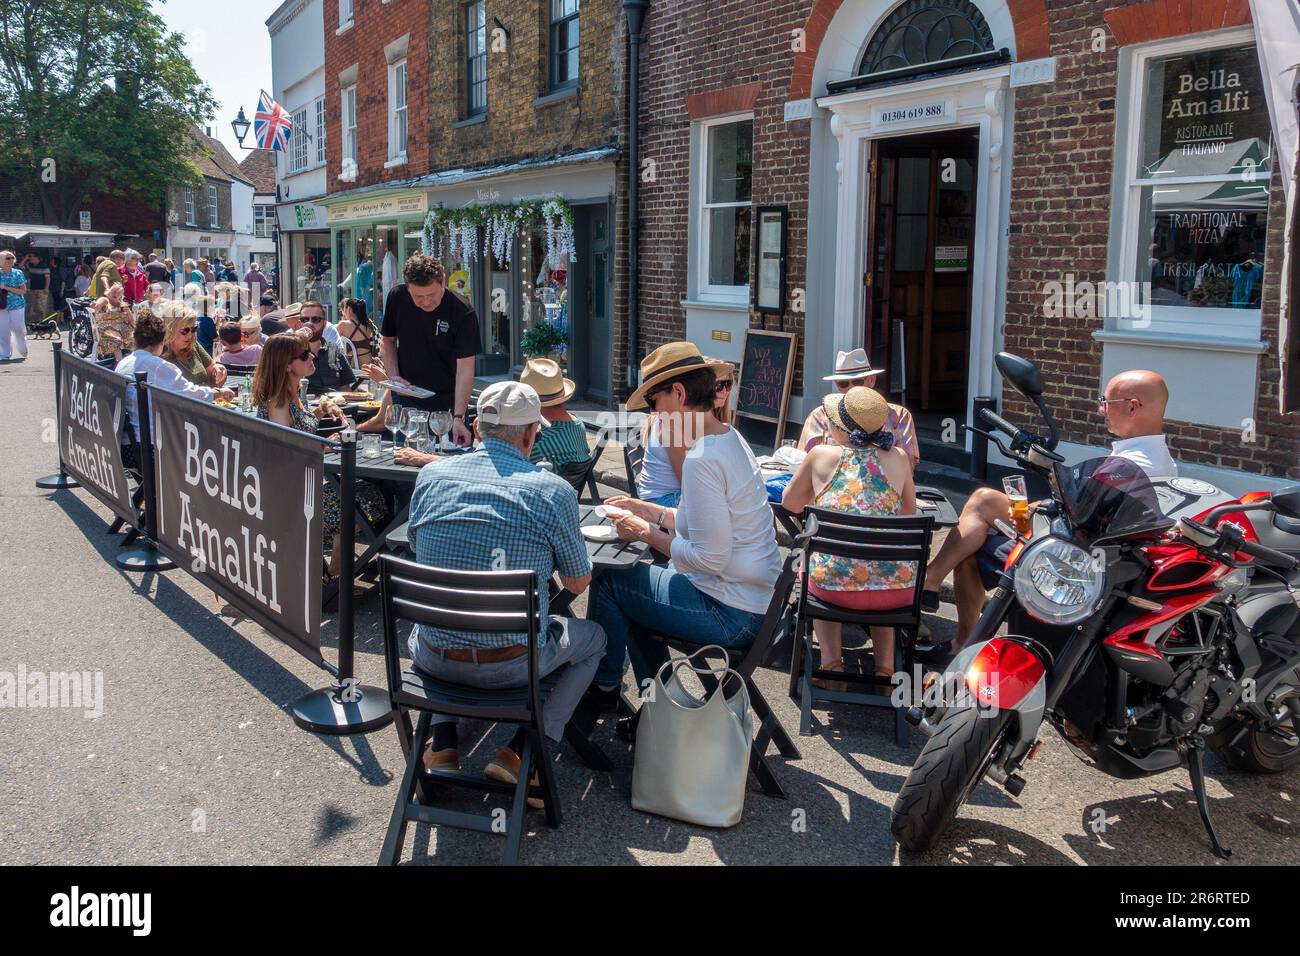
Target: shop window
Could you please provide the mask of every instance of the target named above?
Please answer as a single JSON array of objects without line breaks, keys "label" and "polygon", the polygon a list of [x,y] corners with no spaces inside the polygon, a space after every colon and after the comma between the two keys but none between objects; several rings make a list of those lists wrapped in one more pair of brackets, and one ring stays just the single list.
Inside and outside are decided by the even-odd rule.
[{"label": "shop window", "polygon": [[747,302],[750,277],[750,223],[753,120],[749,118],[738,120],[733,118],[701,124],[697,160],[692,170],[698,188],[700,217],[698,224],[697,277],[696,286],[701,296]]},{"label": "shop window", "polygon": [[487,56],[485,0],[465,4],[465,81],[466,97],[465,112],[466,118],[485,114],[487,107]]},{"label": "shop window", "polygon": [[549,85],[552,90],[573,86],[578,83],[579,49],[580,0],[550,0],[549,61]]},{"label": "shop window", "polygon": [[[1124,278],[1135,280],[1132,297],[1149,304],[1148,315],[1138,310],[1139,327],[1167,333],[1258,339],[1268,205],[1268,185],[1272,169],[1269,117],[1254,44],[1212,46],[1204,40],[1176,45],[1164,44],[1138,54],[1133,61],[1133,101],[1124,174],[1125,196],[1120,214]],[[1121,312],[1114,326],[1120,330],[1136,327]]]},{"label": "shop window", "polygon": [[525,338],[534,327],[544,324],[550,326],[557,334],[552,337],[560,342],[548,354],[564,367],[568,368],[569,313],[568,276],[570,263],[566,254],[556,253],[557,259],[548,259],[544,228],[540,221],[523,233],[520,256],[519,299],[521,307],[521,327]]}]

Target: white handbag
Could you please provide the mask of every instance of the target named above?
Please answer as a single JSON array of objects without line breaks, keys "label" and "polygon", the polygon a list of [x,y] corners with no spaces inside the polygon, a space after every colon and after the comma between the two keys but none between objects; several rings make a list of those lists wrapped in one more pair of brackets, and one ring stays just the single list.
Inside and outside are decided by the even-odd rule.
[{"label": "white handbag", "polygon": [[[685,657],[666,662],[657,672],[638,721],[632,787],[632,808],[708,827],[730,827],[741,821],[749,768],[753,718],[747,688],[737,672],[724,664],[697,666],[693,660],[707,649],[726,661],[725,649],[710,644]],[[696,697],[678,680],[678,670],[684,667],[713,676],[717,686],[703,699]],[[722,691],[728,684],[738,688],[728,700]]]}]

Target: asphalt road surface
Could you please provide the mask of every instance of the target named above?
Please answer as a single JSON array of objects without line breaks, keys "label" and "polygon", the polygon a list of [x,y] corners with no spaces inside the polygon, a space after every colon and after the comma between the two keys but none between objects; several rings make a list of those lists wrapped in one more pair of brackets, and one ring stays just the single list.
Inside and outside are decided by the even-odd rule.
[{"label": "asphalt road surface", "polygon": [[[370,863],[377,859],[403,765],[396,734],[391,727],[361,738],[320,738],[296,728],[286,708],[328,677],[250,621],[218,611],[213,596],[180,570],[140,578],[114,568],[117,539],[105,534],[110,514],[84,491],[38,492],[33,480],[56,469],[51,347],[34,341],[28,362],[0,365],[0,516],[0,672],[102,671],[103,713],[89,720],[82,709],[0,708],[0,864]],[[562,748],[557,761],[565,824],[555,832],[533,813],[520,861],[530,864],[888,864],[893,863],[1214,864],[1184,771],[1124,783],[1083,767],[1049,730],[1019,800],[985,783],[961,812],[942,849],[922,858],[901,857],[888,831],[888,811],[922,739],[896,747],[890,712],[835,704],[810,737],[796,738],[804,756],[798,761],[771,760],[791,799],[775,801],[750,788],[741,824],[719,832],[641,814],[629,805],[633,753],[604,724],[596,736],[615,764],[613,773],[592,773]],[[1295,774],[1254,778],[1228,770],[1210,756],[1210,797],[1223,840],[1234,852],[1232,865],[1300,863],[1300,781]],[[412,826],[404,863],[495,863],[503,846],[499,837]],[[362,680],[382,686],[382,647],[373,595],[360,604],[357,662]],[[479,770],[509,734],[506,730],[473,726],[462,733],[463,762]],[[785,674],[761,670],[758,682],[788,729],[797,730],[797,713],[785,693]],[[467,811],[491,805],[465,792],[451,799]],[[947,634],[952,622],[932,616],[935,633]],[[333,622],[327,627],[326,657],[334,658]]]}]

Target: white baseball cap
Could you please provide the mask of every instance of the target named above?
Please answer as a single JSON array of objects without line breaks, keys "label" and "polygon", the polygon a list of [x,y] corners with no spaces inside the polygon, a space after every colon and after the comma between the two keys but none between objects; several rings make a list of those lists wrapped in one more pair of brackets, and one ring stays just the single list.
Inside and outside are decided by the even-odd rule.
[{"label": "white baseball cap", "polygon": [[487,424],[512,425],[526,425],[537,423],[544,427],[549,427],[549,423],[543,418],[541,401],[535,389],[523,383],[511,381],[504,381],[491,384],[481,393],[477,405],[478,419]]}]

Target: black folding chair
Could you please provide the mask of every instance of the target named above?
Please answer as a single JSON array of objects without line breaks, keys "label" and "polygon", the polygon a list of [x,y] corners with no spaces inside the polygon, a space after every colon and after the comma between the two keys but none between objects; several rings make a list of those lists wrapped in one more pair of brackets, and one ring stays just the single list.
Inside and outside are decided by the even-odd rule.
[{"label": "black folding chair", "polygon": [[598,438],[587,460],[562,467],[559,472],[578,492],[580,502],[585,489],[589,497],[588,503],[599,504],[602,500],[597,486],[596,475],[596,468],[609,440],[609,429],[591,423],[583,422],[585,429],[596,433]]},{"label": "black folding chair", "polygon": [[[759,716],[759,726],[750,750],[750,769],[765,794],[784,799],[787,795],[770,768],[766,756],[769,743],[774,743],[780,754],[788,759],[799,759],[801,755],[793,740],[782,726],[753,679],[753,673],[763,662],[771,645],[779,639],[782,629],[791,626],[792,610],[790,598],[796,575],[795,569],[799,554],[793,550],[786,559],[776,583],[771,601],[753,643],[747,648],[727,649],[728,665],[738,673],[744,682],[754,711]],[[650,638],[663,642],[673,649],[689,654],[699,650],[701,643],[655,634]],[[698,675],[710,692],[716,685],[708,675]]]},{"label": "black folding chair", "polygon": [[[812,621],[818,619],[868,627],[886,626],[895,628],[894,670],[910,675],[914,664],[913,648],[921,620],[922,585],[928,564],[934,520],[932,516],[873,516],[857,515],[821,508],[806,508],[804,530],[796,541],[806,569],[813,555],[832,556],[865,561],[887,561],[911,563],[917,567],[912,603],[904,608],[884,611],[858,611],[827,604],[808,593],[808,575],[802,577],[797,604],[797,627],[791,655],[789,694],[800,706],[800,735],[812,734],[812,708],[816,702],[841,702],[895,709],[896,741],[901,747],[907,744],[909,730],[905,720],[905,708],[895,707],[891,699],[893,684],[873,674],[823,670],[814,668]],[[867,686],[867,690],[834,691],[813,686],[812,679],[817,678]]]},{"label": "black folding chair", "polygon": [[[380,557],[386,672],[395,724],[407,763],[379,860],[381,865],[395,865],[400,857],[409,821],[485,832],[500,832],[499,813],[475,814],[434,806],[433,783],[512,795],[506,824],[503,863],[517,863],[530,779],[536,769],[548,825],[558,827],[562,820],[551,756],[543,730],[543,692],[552,686],[559,673],[542,680],[538,676],[537,636],[541,627],[537,576],[534,571],[477,572],[439,569],[386,554]],[[410,668],[403,670],[398,647],[398,620],[481,634],[524,633],[528,638],[528,685],[520,688],[489,690],[451,683]],[[526,733],[517,785],[465,773],[423,769],[422,755],[434,714],[524,725]],[[613,768],[606,756],[570,723],[564,738],[590,768],[608,771]],[[419,711],[419,721],[412,727],[410,711]]]},{"label": "black folding chair", "polygon": [[220,363],[226,369],[228,376],[252,376],[256,370],[256,365],[244,365]]}]

